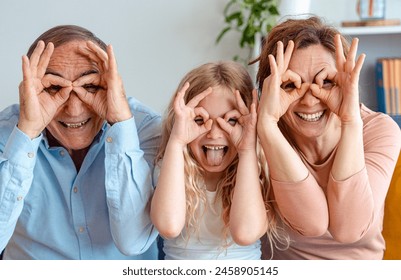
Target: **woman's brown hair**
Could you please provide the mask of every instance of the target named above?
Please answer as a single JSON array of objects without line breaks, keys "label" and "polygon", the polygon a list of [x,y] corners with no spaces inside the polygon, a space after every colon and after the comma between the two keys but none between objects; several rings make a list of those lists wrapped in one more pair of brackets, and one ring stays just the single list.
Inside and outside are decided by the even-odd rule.
[{"label": "woman's brown hair", "polygon": [[[275,26],[268,35],[264,38],[263,45],[260,57],[255,61],[259,60],[259,69],[257,75],[257,81],[260,92],[262,89],[263,81],[271,74],[268,56],[270,54],[276,56],[277,50],[277,42],[281,41],[284,46],[284,50],[287,46],[289,41],[292,40],[295,45],[295,49],[299,49],[306,48],[311,45],[315,45],[319,44],[324,47],[335,57],[334,36],[341,33],[335,28],[324,23],[323,20],[315,16],[311,17],[306,19],[289,19]],[[341,35],[341,39],[345,55],[347,55],[349,48],[349,43],[345,37]]]}]

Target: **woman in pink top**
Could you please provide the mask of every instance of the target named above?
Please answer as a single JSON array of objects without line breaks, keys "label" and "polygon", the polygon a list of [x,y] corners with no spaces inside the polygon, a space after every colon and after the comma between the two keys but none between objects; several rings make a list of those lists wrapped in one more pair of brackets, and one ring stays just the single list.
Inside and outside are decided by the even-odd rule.
[{"label": "woman in pink top", "polygon": [[358,85],[360,72],[365,58],[364,54],[357,56],[358,39],[353,39],[351,44],[335,29],[326,25],[317,16],[306,19],[290,19],[274,27],[267,37],[262,50],[257,77],[261,94],[257,130],[268,163],[274,199],[284,227],[292,240],[288,249],[271,252],[267,245],[264,251],[264,257],[278,259],[382,259],[385,243],[381,233],[382,229],[384,203],[389,184],[400,149],[401,141],[400,129],[389,116],[372,111],[360,103]]}]

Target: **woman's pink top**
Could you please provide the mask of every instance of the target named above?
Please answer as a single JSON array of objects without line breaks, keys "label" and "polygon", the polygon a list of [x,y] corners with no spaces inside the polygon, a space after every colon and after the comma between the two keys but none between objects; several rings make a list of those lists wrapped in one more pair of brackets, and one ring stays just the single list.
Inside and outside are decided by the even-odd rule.
[{"label": "woman's pink top", "polygon": [[[385,248],[385,242],[381,234],[383,221],[384,203],[394,168],[400,151],[401,141],[400,129],[393,119],[385,114],[374,112],[362,105],[361,110],[363,122],[363,136],[365,156],[365,168],[344,181],[337,181],[333,179],[330,172],[334,159],[336,148],[324,163],[318,165],[308,162],[299,151],[299,154],[310,172],[309,176],[302,182],[292,183],[279,182],[272,180],[274,188],[274,194],[276,198],[280,197],[280,203],[279,207],[281,211],[286,208],[286,221],[292,221],[291,227],[280,221],[291,239],[290,247],[285,250],[275,249],[273,259],[338,259],[342,260],[353,259],[382,259]],[[364,225],[364,229],[352,227],[354,222],[351,218],[342,225],[360,233],[360,239],[353,243],[342,243],[335,240],[328,230],[324,235],[317,237],[307,237],[302,235],[303,229],[303,220],[295,221],[290,217],[291,213],[298,213],[303,210],[305,219],[315,219],[316,215],[312,211],[308,211],[307,205],[296,205],[297,197],[313,195],[310,186],[316,184],[316,180],[325,193],[327,199],[334,199],[333,194],[327,193],[336,188],[337,195],[346,194],[351,200],[369,201],[373,193],[374,205],[374,212],[369,224]],[[265,244],[262,257],[271,258],[270,248]],[[364,207],[360,207],[358,215],[362,217],[367,214]],[[342,214],[347,218],[347,211],[345,207]],[[326,187],[330,184],[330,188]]]}]

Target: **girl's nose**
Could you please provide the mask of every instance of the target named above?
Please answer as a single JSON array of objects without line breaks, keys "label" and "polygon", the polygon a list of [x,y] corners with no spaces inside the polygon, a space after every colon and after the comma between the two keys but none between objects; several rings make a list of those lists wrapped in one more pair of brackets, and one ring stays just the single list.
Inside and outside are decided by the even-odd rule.
[{"label": "girl's nose", "polygon": [[222,137],[223,133],[224,133],[222,129],[217,122],[218,121],[213,121],[212,127],[210,131],[207,133],[207,137],[211,139],[217,139],[221,137]]}]

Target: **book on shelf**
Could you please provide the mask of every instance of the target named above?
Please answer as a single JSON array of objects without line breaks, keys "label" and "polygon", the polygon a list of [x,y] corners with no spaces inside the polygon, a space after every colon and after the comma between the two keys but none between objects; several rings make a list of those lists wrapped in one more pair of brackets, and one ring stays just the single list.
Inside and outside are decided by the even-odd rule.
[{"label": "book on shelf", "polygon": [[377,101],[378,105],[378,110],[384,113],[391,115],[401,115],[401,57],[386,57],[377,59],[375,68],[376,82]]}]

